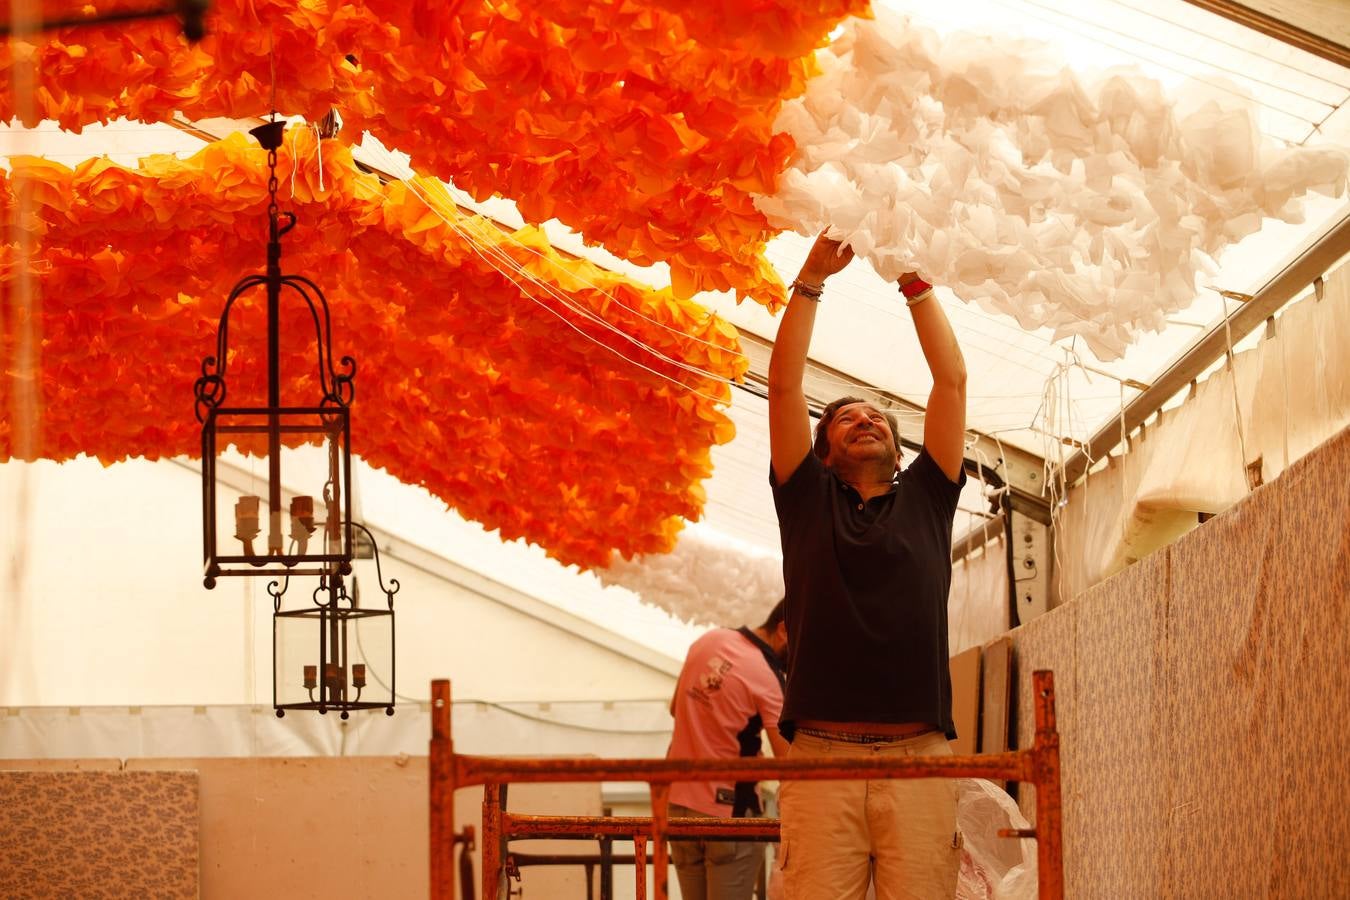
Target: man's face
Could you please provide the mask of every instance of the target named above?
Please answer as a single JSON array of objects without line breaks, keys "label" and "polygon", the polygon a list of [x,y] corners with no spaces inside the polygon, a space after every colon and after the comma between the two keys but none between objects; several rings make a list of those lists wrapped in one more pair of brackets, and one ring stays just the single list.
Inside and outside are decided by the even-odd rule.
[{"label": "man's face", "polygon": [[826,464],[834,464],[845,458],[855,462],[865,462],[884,458],[893,462],[897,460],[897,449],[887,420],[884,414],[872,404],[860,402],[843,406],[836,412],[827,429],[829,452],[825,460]]}]

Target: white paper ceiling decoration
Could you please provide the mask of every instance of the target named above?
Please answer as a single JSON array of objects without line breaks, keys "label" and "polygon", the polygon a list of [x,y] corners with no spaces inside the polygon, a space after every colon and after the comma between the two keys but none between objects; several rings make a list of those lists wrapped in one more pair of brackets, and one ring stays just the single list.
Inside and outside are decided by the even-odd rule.
[{"label": "white paper ceiling decoration", "polygon": [[809,82],[805,96],[784,106],[776,126],[794,137],[799,149],[776,194],[758,198],[757,205],[776,225],[811,235],[827,227],[890,280],[911,269],[952,289],[960,298],[1012,316],[1026,329],[1050,325],[1058,336],[1080,334],[1101,360],[1117,358],[1141,330],[1161,330],[1166,315],[1189,306],[1214,254],[1259,228],[1265,216],[1297,222],[1308,190],[1339,196],[1345,192],[1350,152],[1334,146],[1281,149],[1257,132],[1252,105],[1198,82],[1173,97],[1140,71],[1117,68],[1090,78],[1070,71],[1050,44],[970,33],[939,34],[881,10],[875,21],[852,20],[832,45],[816,55],[823,72]]},{"label": "white paper ceiling decoration", "polygon": [[731,627],[759,625],[783,595],[782,561],[779,556],[765,553],[734,539],[692,524],[682,531],[673,550],[667,554],[640,556],[628,561],[615,556],[607,569],[595,570],[603,584],[622,587],[637,593],[645,601],[691,623]]}]

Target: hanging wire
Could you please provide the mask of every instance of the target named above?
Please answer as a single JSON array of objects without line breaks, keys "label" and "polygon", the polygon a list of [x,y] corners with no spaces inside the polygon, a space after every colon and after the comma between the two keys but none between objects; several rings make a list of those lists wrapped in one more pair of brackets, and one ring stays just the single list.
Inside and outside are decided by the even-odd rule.
[{"label": "hanging wire", "polygon": [[[575,278],[588,288],[603,295],[611,303],[651,324],[684,338],[711,347],[740,359],[747,359],[743,354],[662,322],[625,303],[622,298],[595,284],[583,276],[568,272],[569,276]],[[396,169],[406,168],[395,159],[389,151],[377,142],[372,141],[370,146],[363,145],[363,152],[368,152],[381,160],[380,168],[403,183],[430,207],[432,206],[421,193],[416,178],[394,173]],[[516,240],[508,233],[505,238],[519,249],[551,265],[553,261],[535,248]],[[437,181],[435,187],[445,192],[447,201],[453,205],[464,205],[453,196],[459,191]],[[513,265],[524,271],[524,267],[507,257]],[[480,236],[485,233],[488,226],[480,228]],[[719,377],[705,372],[710,379]],[[477,224],[475,219],[467,219],[472,223]]]},{"label": "hanging wire", "polygon": [[[1176,66],[1158,60],[1136,51],[1040,15],[1028,13],[1033,17],[1084,38],[1205,85],[1217,91],[1236,97],[1265,109],[1284,115],[1309,126],[1315,124],[1312,120],[1290,112],[1284,108],[1263,102],[1250,95],[1223,84],[1207,80]],[[1022,5],[1054,14],[1059,14],[1057,10],[1029,0],[1015,0]],[[1176,52],[1136,38],[1146,46],[1179,56]],[[1086,23],[1089,27],[1110,32],[1102,26]],[[999,5],[1012,8],[1006,0],[999,0]],[[1323,101],[1313,100],[1319,105],[1328,105]],[[1242,77],[1247,77],[1240,72],[1231,72]],[[1273,135],[1263,132],[1269,137],[1276,139]],[[1283,88],[1288,93],[1296,93]]]},{"label": "hanging wire", "polygon": [[1196,35],[1212,43],[1216,43],[1247,54],[1261,60],[1295,72],[1302,76],[1314,79],[1341,89],[1350,90],[1350,83],[1343,83],[1319,74],[1297,67],[1275,57],[1267,55],[1224,39],[1212,33],[1171,20],[1155,12],[1137,7],[1119,0],[1109,0],[1114,4],[1142,15],[1156,19],[1174,27]]},{"label": "hanging wire", "polygon": [[466,241],[472,250],[491,267],[521,290],[521,295],[556,317],[583,337],[631,364],[696,395],[715,403],[725,403],[725,399],[707,394],[669,375],[652,368],[626,355],[583,330],[561,313],[538,299],[507,269],[515,269],[525,280],[546,293],[567,308],[651,354],[661,361],[702,378],[722,384],[732,384],[731,380],[668,356],[626,333],[602,317],[573,302],[561,291],[529,274],[522,266],[499,249],[481,242],[454,221],[427,198],[413,182],[405,181],[414,194],[423,201],[427,208]]}]

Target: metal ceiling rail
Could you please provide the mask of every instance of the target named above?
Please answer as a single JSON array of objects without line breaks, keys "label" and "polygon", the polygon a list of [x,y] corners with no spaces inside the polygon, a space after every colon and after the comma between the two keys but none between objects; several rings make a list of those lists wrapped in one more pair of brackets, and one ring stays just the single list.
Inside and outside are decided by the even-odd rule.
[{"label": "metal ceiling rail", "polygon": [[1232,0],[1185,0],[1190,4],[1314,55],[1344,67],[1350,67],[1350,48],[1317,34]]},{"label": "metal ceiling rail", "polygon": [[1317,279],[1350,251],[1350,216],[1347,216],[1300,255],[1281,272],[1226,318],[1227,328],[1222,322],[1127,405],[1121,415],[1099,429],[1082,449],[1065,461],[1062,471],[1067,483],[1073,483],[1087,472],[1091,460],[1100,459],[1119,444],[1122,433],[1131,433],[1166,402],[1187,386],[1227,351],[1229,339],[1235,342],[1251,332]]}]

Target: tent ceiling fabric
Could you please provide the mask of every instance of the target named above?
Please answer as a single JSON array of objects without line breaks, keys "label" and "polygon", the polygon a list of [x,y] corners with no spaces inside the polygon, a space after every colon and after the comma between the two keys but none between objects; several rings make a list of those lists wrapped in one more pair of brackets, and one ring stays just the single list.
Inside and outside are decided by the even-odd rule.
[{"label": "tent ceiling fabric", "polygon": [[[4,82],[19,86],[25,59],[36,62],[39,91],[0,94],[0,118],[55,119],[71,129],[122,118],[148,122],[262,115],[269,107],[274,66],[276,108],[314,121],[336,107],[347,122],[342,141],[367,133],[410,157],[415,171],[447,180],[468,192],[458,203],[541,226],[533,247],[577,253],[623,276],[606,284],[664,310],[688,310],[677,328],[689,338],[708,322],[676,298],[698,293],[698,301],[737,327],[771,339],[775,309],[805,255],[810,238],[774,231],[752,198],[772,192],[793,155],[793,142],[775,131],[776,115],[819,71],[809,55],[848,14],[866,9],[856,1],[756,4],[753,17],[735,0],[690,9],[672,2],[504,4],[464,8],[374,0],[326,8],[228,0],[213,4],[211,36],[196,48],[184,48],[168,23],[71,30],[38,42],[29,58],[16,42],[0,50]],[[1051,42],[1077,71],[1130,64],[1172,91],[1187,77],[1251,97],[1258,127],[1270,140],[1309,148],[1350,143],[1350,72],[1176,0],[1083,0],[1069,8],[1032,0],[952,0],[939,6],[896,0],[886,4],[944,35],[971,28]],[[1350,214],[1345,198],[1310,199],[1302,224],[1269,223],[1224,251],[1193,308],[1168,314],[1163,332],[1145,335],[1115,359],[1104,363],[1084,344],[971,305],[941,290],[971,369],[969,427],[1049,459],[1110,421],[1135,392],[1215,326],[1233,305],[1214,289],[1251,294],[1302,247]],[[569,544],[570,520],[531,532],[511,519],[518,514],[543,524],[562,502],[529,495],[462,502],[463,480],[432,486],[433,457],[407,475],[471,517],[542,544],[566,561],[601,565],[605,543],[624,554],[668,547],[677,515],[696,518],[708,450],[715,467],[703,512],[710,526],[764,552],[776,552],[765,478],[765,420],[757,398],[732,390],[736,440],[720,447],[716,416],[669,405],[666,423],[634,444],[637,454],[679,469],[668,442],[684,440],[691,466],[644,520],[605,525],[598,471],[593,521]],[[857,261],[830,283],[812,355],[852,381],[925,403],[927,372],[893,286]],[[529,369],[530,354],[568,354],[576,395],[591,375],[680,404],[653,380],[594,343],[557,331],[550,349],[545,339],[514,354],[522,371],[495,370],[537,414],[532,429],[604,413],[602,400],[553,403],[573,390]],[[44,130],[6,134],[6,153],[31,152],[73,166],[99,141],[125,140],[128,155],[188,150],[182,135],[115,122],[82,144]],[[586,304],[645,344],[695,344],[652,325],[635,325],[599,293]],[[438,329],[472,327],[446,320],[390,334],[390,341],[428,341]],[[531,316],[529,290],[501,287],[500,302]],[[438,422],[460,401],[445,396],[414,415]],[[549,463],[554,483],[585,454],[590,445]],[[962,501],[967,528],[986,503],[976,490]],[[694,358],[715,377],[735,374],[737,363]],[[516,411],[506,403],[480,413],[504,422]],[[475,285],[502,277],[485,265],[472,273]],[[194,369],[202,354],[194,351],[174,364]],[[479,373],[463,380],[464,391],[483,388]],[[401,462],[373,459],[402,477]],[[445,453],[423,441],[413,453]],[[80,366],[68,365],[59,374],[79,379]]]}]

